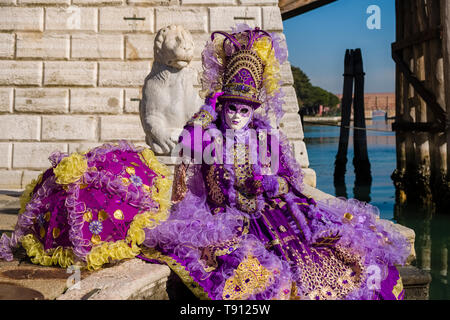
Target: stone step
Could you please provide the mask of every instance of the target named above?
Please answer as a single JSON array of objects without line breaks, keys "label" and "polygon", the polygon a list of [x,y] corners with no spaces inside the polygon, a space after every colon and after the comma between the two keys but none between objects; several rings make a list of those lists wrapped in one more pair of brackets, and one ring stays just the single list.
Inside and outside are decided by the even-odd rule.
[{"label": "stone step", "polygon": [[432,279],[431,275],[427,272],[419,269],[413,266],[402,266],[397,268],[398,269],[403,281],[403,285],[405,290],[405,300],[429,300],[429,294],[430,284]]}]

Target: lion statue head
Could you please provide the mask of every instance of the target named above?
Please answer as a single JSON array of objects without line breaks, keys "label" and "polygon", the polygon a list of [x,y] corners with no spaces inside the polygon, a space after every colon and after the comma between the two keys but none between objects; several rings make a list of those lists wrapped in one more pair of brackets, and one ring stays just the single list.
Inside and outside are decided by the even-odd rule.
[{"label": "lion statue head", "polygon": [[181,69],[187,66],[193,58],[194,52],[194,42],[191,34],[179,25],[170,25],[159,30],[155,38],[154,45],[154,49],[155,61],[177,69]]}]

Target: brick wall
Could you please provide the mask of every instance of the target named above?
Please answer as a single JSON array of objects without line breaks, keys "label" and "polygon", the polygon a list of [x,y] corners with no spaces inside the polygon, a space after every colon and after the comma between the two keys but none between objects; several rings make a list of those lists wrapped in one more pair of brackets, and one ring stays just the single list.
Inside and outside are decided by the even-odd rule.
[{"label": "brick wall", "polygon": [[[192,33],[196,43],[195,59],[192,63],[197,70],[201,69],[201,50],[210,33],[215,30],[228,30],[237,23],[242,22],[268,30],[282,33],[283,27],[277,1],[270,0],[97,0],[0,0],[0,188],[22,188],[51,164],[47,159],[51,152],[57,150],[69,152],[85,150],[103,143],[127,139],[144,146],[144,133],[139,120],[138,108],[142,85],[151,68],[153,59],[153,42],[156,30],[173,23],[181,24]],[[309,165],[298,111],[290,66],[287,62],[283,67],[284,88],[286,95],[286,114],[280,126],[292,141],[297,158],[305,168]]]}]

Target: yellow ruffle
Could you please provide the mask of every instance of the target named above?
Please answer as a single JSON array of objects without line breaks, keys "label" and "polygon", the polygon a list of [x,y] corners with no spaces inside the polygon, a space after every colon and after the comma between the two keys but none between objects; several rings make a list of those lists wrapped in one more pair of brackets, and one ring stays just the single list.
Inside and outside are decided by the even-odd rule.
[{"label": "yellow ruffle", "polygon": [[21,243],[31,260],[35,264],[39,264],[45,266],[59,265],[64,268],[66,268],[74,264],[74,255],[71,248],[66,249],[59,247],[45,251],[42,243],[32,234],[29,234],[21,238]]},{"label": "yellow ruffle", "polygon": [[96,270],[102,267],[106,263],[110,262],[110,259],[115,260],[120,260],[128,258],[133,258],[140,253],[140,248],[136,246],[130,247],[126,241],[121,240],[114,242],[105,242],[100,245],[93,247],[91,251],[86,257],[87,265],[88,270]]},{"label": "yellow ruffle", "polygon": [[57,184],[70,184],[75,182],[79,180],[86,171],[88,166],[87,161],[84,156],[78,153],[72,153],[70,156],[63,158],[57,166],[53,169],[56,179]]},{"label": "yellow ruffle", "polygon": [[26,205],[30,202],[32,195],[32,193],[37,184],[41,182],[42,181],[43,173],[41,173],[38,177],[37,179],[33,179],[25,188],[20,198],[20,207],[19,214],[22,214],[25,210]]},{"label": "yellow ruffle", "polygon": [[266,37],[261,38],[254,43],[252,48],[258,55],[262,60],[265,66],[263,77],[263,84],[266,89],[268,95],[274,94],[279,88],[279,83],[281,79],[280,70],[280,64],[276,58],[274,49],[272,47],[271,40]]},{"label": "yellow ruffle", "polygon": [[159,204],[159,208],[157,212],[151,212],[149,211],[136,215],[131,223],[127,234],[126,241],[122,240],[114,242],[105,242],[93,247],[91,251],[87,256],[87,265],[88,269],[93,270],[99,269],[103,264],[108,263],[110,259],[117,260],[128,258],[133,258],[141,252],[139,245],[143,243],[145,239],[144,228],[154,228],[163,221],[167,220],[169,212],[170,202],[170,192],[172,184],[172,180],[168,176],[170,175],[170,171],[167,166],[159,162],[154,154],[151,150],[146,148],[141,153],[142,159],[158,176],[152,189],[152,198]]}]

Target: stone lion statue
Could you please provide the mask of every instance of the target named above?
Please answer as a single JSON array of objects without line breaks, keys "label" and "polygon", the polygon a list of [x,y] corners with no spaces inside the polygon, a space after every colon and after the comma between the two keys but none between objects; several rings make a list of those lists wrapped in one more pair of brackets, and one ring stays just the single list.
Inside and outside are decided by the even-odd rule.
[{"label": "stone lion statue", "polygon": [[157,155],[169,155],[174,147],[185,123],[201,107],[201,100],[197,90],[193,87],[198,74],[189,66],[194,54],[194,42],[191,34],[180,25],[170,25],[158,31],[154,41],[154,55],[155,59],[150,74],[146,77],[142,93],[142,98],[140,104],[140,117],[146,136],[146,142]]}]

